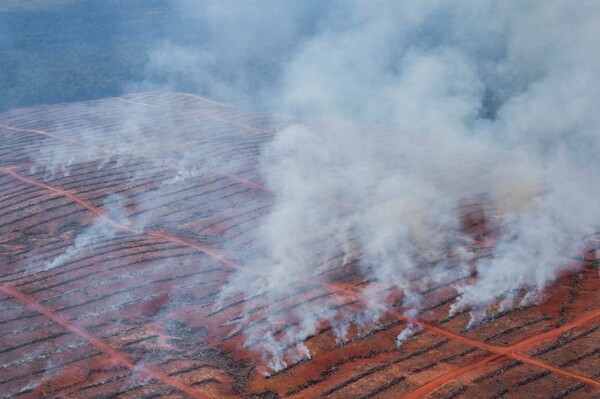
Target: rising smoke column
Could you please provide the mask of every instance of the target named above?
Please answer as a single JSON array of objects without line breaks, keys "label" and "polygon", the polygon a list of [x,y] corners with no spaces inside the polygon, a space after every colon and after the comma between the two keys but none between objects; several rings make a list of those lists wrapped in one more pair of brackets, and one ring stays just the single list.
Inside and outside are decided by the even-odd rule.
[{"label": "rising smoke column", "polygon": [[[599,99],[598,59],[595,51],[600,14],[598,4],[585,2],[573,7],[565,2],[463,2],[451,5],[435,1],[403,3],[334,2],[319,18],[318,28],[298,41],[274,86],[264,83],[279,101],[276,111],[316,121],[293,126],[279,132],[263,151],[262,174],[269,188],[276,193],[275,207],[262,226],[259,238],[263,255],[255,262],[275,276],[261,285],[267,292],[290,283],[294,276],[309,275],[332,254],[315,251],[309,236],[320,237],[331,249],[351,240],[361,242],[363,271],[370,280],[392,283],[410,294],[419,290],[409,279],[417,265],[442,259],[450,246],[462,261],[466,273],[470,257],[467,237],[452,242],[461,220],[455,209],[466,194],[459,184],[478,179],[501,225],[502,233],[490,259],[476,263],[478,278],[456,288],[459,295],[452,312],[464,307],[487,308],[499,299],[501,309],[539,299],[539,294],[567,264],[566,258],[585,248],[584,235],[599,223],[598,192],[591,182],[598,176],[598,118],[593,110]],[[425,285],[450,279],[434,269]],[[375,132],[372,125],[388,125],[394,130],[385,134]],[[409,309],[419,309],[418,296],[410,295]],[[230,283],[242,291],[243,279],[234,278]],[[325,199],[356,204],[350,209]]]}]

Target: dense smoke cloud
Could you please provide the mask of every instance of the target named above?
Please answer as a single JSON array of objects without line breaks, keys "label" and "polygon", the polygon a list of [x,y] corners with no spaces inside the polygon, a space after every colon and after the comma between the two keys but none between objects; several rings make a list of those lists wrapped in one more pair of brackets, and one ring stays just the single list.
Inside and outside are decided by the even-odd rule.
[{"label": "dense smoke cloud", "polygon": [[[149,68],[201,83],[206,92],[225,99],[248,101],[310,122],[282,129],[264,149],[261,170],[268,187],[276,193],[276,204],[260,230],[261,255],[251,263],[270,272],[271,277],[249,290],[248,276],[238,275],[229,284],[250,295],[261,288],[273,293],[293,283],[299,276],[309,277],[345,243],[358,240],[363,271],[369,279],[391,283],[410,295],[421,288],[409,279],[414,270],[427,261],[435,264],[423,286],[452,278],[444,273],[444,258],[450,249],[461,262],[463,273],[469,273],[470,239],[460,234],[460,217],[456,210],[463,198],[482,192],[491,205],[487,216],[499,220],[502,233],[494,247],[493,256],[476,264],[478,277],[456,287],[460,296],[451,309],[480,308],[477,318],[498,300],[501,308],[540,299],[538,294],[568,263],[567,259],[585,248],[584,236],[599,222],[598,189],[593,182],[598,175],[598,117],[593,107],[600,102],[597,53],[600,7],[594,2],[583,2],[574,7],[565,1],[539,2],[443,2],[345,1],[313,6],[258,2],[248,4],[176,2],[182,11],[210,31],[209,40],[200,47],[164,42],[153,54]],[[419,309],[419,300],[412,295],[404,307]],[[304,311],[304,320],[324,317],[309,309]],[[388,125],[392,130],[379,132],[374,125]],[[474,192],[462,189],[470,182]]]}]

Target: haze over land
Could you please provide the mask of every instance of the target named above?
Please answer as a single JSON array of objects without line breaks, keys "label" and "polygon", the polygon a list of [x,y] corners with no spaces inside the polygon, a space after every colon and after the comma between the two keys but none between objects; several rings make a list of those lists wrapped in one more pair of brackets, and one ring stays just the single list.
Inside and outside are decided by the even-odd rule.
[{"label": "haze over land", "polygon": [[[600,120],[596,109],[600,99],[599,54],[600,5],[592,0],[574,6],[568,1],[495,2],[465,1],[451,5],[437,0],[401,3],[394,1],[289,1],[201,2],[180,0],[144,2],[65,2],[49,8],[33,1],[21,6],[11,2],[1,13],[3,109],[46,103],[101,98],[129,91],[168,90],[191,92],[244,107],[269,111],[299,122],[282,129],[261,149],[259,179],[275,194],[274,206],[262,222],[252,248],[227,248],[242,255],[251,268],[269,273],[269,278],[258,278],[239,271],[222,290],[223,297],[237,291],[248,298],[265,291],[276,299],[301,277],[307,277],[349,241],[359,242],[361,252],[357,260],[366,279],[400,288],[405,294],[402,310],[411,317],[421,309],[419,289],[454,278],[445,272],[448,262],[458,262],[459,274],[469,275],[475,266],[477,278],[456,285],[457,295],[451,311],[470,310],[475,323],[492,311],[543,300],[542,290],[570,265],[568,259],[589,248],[586,238],[600,225],[599,186],[593,183],[600,175]],[[476,237],[460,233],[460,216],[456,211],[465,195],[482,194],[502,232],[493,244],[493,257],[471,264]],[[334,302],[298,307],[299,327],[267,343],[272,369],[283,368],[279,350],[314,333],[320,321],[339,320]],[[366,290],[366,311],[348,323],[368,323],[381,317],[382,293]],[[409,278],[421,265],[432,263],[430,276],[416,287]],[[479,181],[479,192],[471,193],[453,184],[456,179]],[[236,167],[224,159],[190,160],[225,169]],[[123,113],[122,125],[144,125]],[[58,164],[74,154],[51,154]],[[375,126],[391,129],[387,135],[374,134]],[[181,166],[181,176],[191,176],[188,164]],[[248,330],[249,340],[266,332]],[[326,250],[314,251],[316,238]],[[339,340],[345,337],[345,326],[339,330]]]}]

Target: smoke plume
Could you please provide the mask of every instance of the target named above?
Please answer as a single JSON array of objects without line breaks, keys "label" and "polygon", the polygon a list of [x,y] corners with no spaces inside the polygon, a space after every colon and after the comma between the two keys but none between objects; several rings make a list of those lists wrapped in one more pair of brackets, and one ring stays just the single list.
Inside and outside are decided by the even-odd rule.
[{"label": "smoke plume", "polygon": [[[585,238],[600,221],[596,184],[599,121],[594,108],[600,98],[596,33],[600,27],[600,8],[592,1],[573,7],[566,2],[462,2],[450,5],[443,2],[350,1],[281,9],[277,6],[258,14],[215,3],[179,3],[188,15],[219,16],[226,24],[209,23],[213,39],[200,48],[173,46],[159,47],[150,68],[161,68],[166,59],[172,72],[188,71],[188,78],[200,79],[208,92],[229,100],[248,99],[275,112],[291,115],[305,121],[280,130],[261,153],[261,175],[269,189],[276,194],[274,207],[261,226],[251,263],[271,276],[252,285],[243,272],[231,279],[229,288],[252,295],[263,290],[276,295],[302,278],[314,278],[339,250],[349,256],[354,249],[366,279],[399,287],[405,294],[404,310],[414,315],[420,310],[419,290],[469,272],[473,238],[461,232],[460,200],[482,194],[489,206],[486,217],[496,220],[500,232],[491,257],[475,263],[477,277],[456,285],[458,296],[451,311],[472,307],[475,319],[495,305],[505,308],[541,299],[539,294],[569,262],[567,258],[585,249]],[[278,338],[282,347],[313,332],[318,320],[335,318],[333,304],[324,304],[316,309],[301,309],[304,330]],[[243,66],[258,64],[270,60],[268,79]],[[372,293],[371,317],[377,320],[382,294]],[[225,69],[236,68],[233,78],[211,72],[214,62]],[[424,264],[430,264],[429,275],[415,283],[413,277]],[[310,28],[300,29],[297,24],[313,19]],[[445,272],[450,261],[459,264],[451,273]],[[265,4],[256,2],[250,8],[259,10]]]}]

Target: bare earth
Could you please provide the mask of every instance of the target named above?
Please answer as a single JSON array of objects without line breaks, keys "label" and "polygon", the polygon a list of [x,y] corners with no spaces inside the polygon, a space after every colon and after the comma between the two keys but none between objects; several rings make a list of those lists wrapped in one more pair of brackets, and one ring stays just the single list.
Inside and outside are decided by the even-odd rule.
[{"label": "bare earth", "polygon": [[[284,398],[600,398],[600,278],[593,250],[573,259],[573,269],[548,288],[546,302],[498,313],[493,318],[467,328],[468,311],[448,318],[448,308],[457,294],[451,284],[429,287],[423,292],[427,306],[415,320],[406,319],[397,305],[401,295],[388,303],[385,319],[364,331],[351,326],[347,342],[337,342],[330,324],[304,342],[312,357],[293,360],[298,348],[290,346],[285,369],[274,372],[264,364],[259,342],[249,343],[231,321],[250,308],[249,324],[266,323],[265,315],[288,310],[306,301],[334,300],[351,315],[363,306],[362,292],[367,285],[352,258],[342,252],[274,304],[259,294],[251,298],[232,295],[218,309],[214,305],[216,296],[231,274],[241,270],[252,273],[241,255],[253,238],[254,230],[273,204],[273,195],[258,178],[257,157],[261,146],[286,122],[266,114],[243,111],[202,98],[179,93],[141,93],[103,100],[29,108],[0,113],[0,397],[7,398]],[[462,208],[464,231],[472,236],[482,257],[488,256],[496,232],[483,199],[467,195]],[[229,170],[208,163],[177,180],[177,169],[206,159],[228,160]],[[411,322],[422,328],[398,348],[394,339]],[[282,334],[297,322],[292,316],[274,334]],[[456,275],[456,282],[477,277]]]}]

